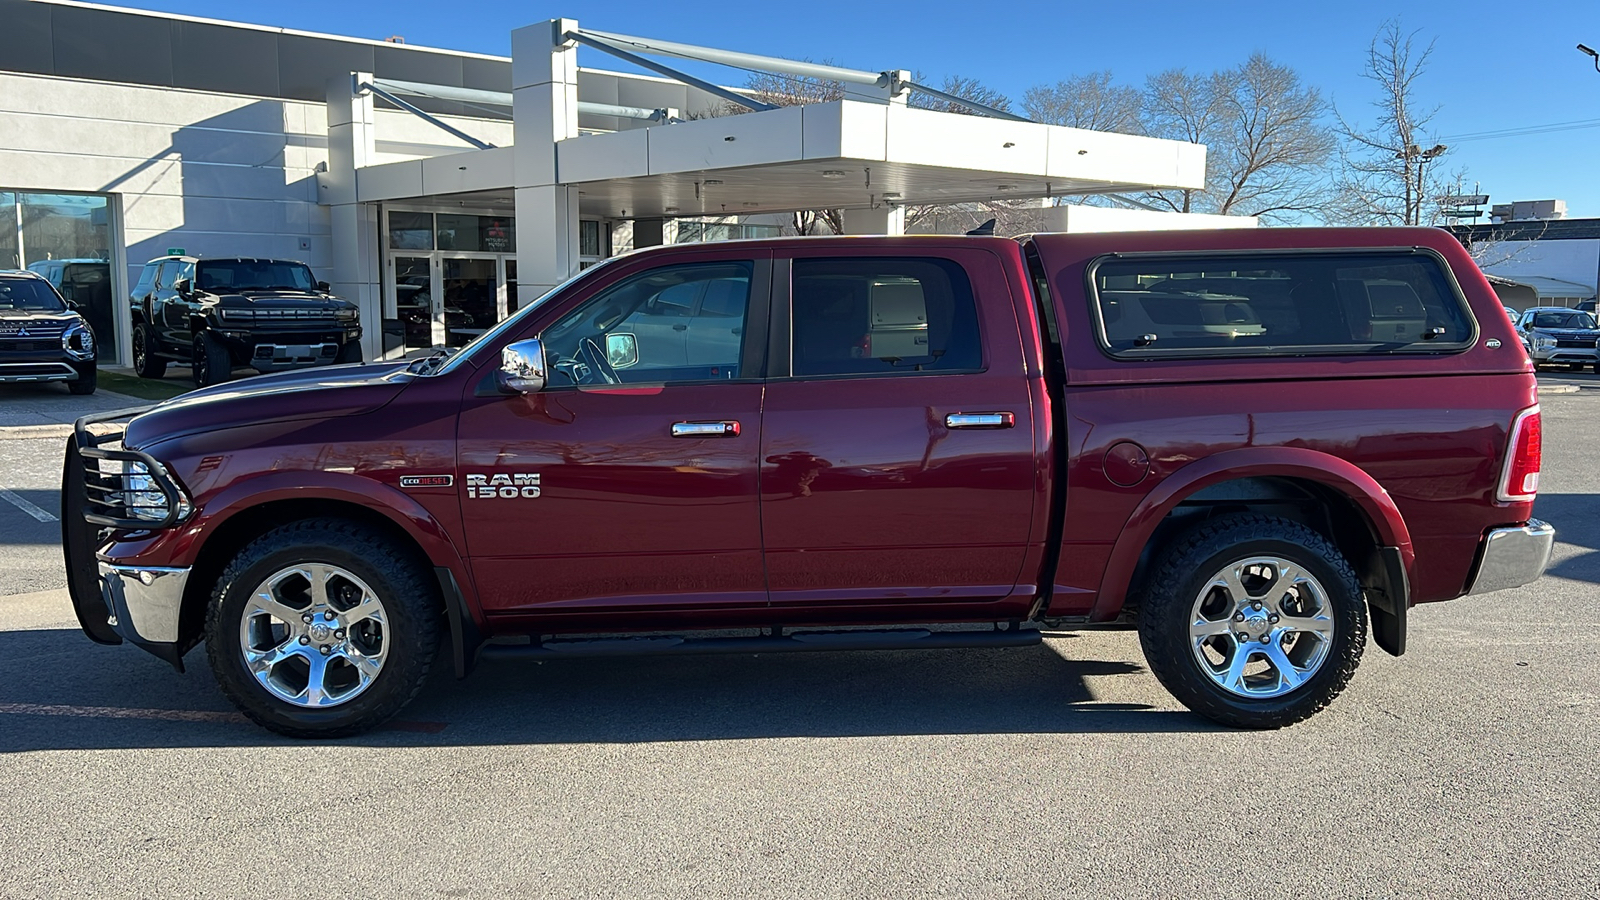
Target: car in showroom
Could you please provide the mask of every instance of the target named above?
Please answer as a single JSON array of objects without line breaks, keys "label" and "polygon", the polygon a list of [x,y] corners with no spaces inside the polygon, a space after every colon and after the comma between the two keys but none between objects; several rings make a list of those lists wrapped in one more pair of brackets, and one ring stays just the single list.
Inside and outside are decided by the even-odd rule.
[{"label": "car in showroom", "polygon": [[362,362],[361,328],[357,306],[330,294],[328,283],[316,281],[309,266],[299,261],[256,258],[198,258],[190,256],[170,256],[148,261],[130,299],[134,368],[142,378],[161,378],[171,362],[190,365],[197,388],[228,381],[235,367],[248,367],[264,373],[329,364]]},{"label": "car in showroom", "polygon": [[95,337],[99,353],[113,352],[116,341],[116,333],[114,328],[115,312],[112,300],[112,283],[110,262],[102,259],[88,258],[67,258],[38,261],[28,264],[27,269],[44,277],[66,301],[69,307],[84,317]]},{"label": "car in showroom", "polygon": [[1593,313],[1562,307],[1536,307],[1524,311],[1516,321],[1517,331],[1536,366],[1566,364],[1571,370],[1580,370],[1586,366],[1593,366],[1600,372],[1600,351],[1596,351],[1600,338],[1600,327]]},{"label": "car in showroom", "polygon": [[44,277],[30,271],[0,271],[0,383],[37,382],[65,382],[71,393],[81,395],[93,394],[98,384],[95,336],[82,315],[72,310]]}]

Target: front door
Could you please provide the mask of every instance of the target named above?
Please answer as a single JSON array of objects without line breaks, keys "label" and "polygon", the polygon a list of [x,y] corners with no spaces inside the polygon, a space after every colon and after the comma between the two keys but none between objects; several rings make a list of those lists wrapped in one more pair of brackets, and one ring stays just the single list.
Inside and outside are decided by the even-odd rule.
[{"label": "front door", "polygon": [[491,328],[501,317],[499,291],[498,261],[492,257],[459,258],[446,256],[441,261],[441,286],[443,305],[444,345],[448,347],[461,347]]},{"label": "front door", "polygon": [[[721,252],[678,256],[674,265],[622,264],[590,291],[551,311],[540,334],[551,372],[544,392],[499,397],[475,384],[467,388],[458,433],[458,477],[461,482],[467,546],[483,606],[491,612],[661,611],[765,606],[757,480],[770,264],[763,254]],[[701,297],[713,283],[720,294],[737,294],[716,306],[717,322],[700,328],[657,328],[662,317],[690,326],[666,302],[686,292]],[[686,345],[684,334],[704,334]]]},{"label": "front door", "polygon": [[[1035,531],[1036,480],[1031,402],[1009,291],[995,257],[984,251],[942,250],[935,256],[829,256],[821,249],[792,261],[792,318],[779,301],[773,315],[789,319],[790,347],[776,351],[764,405],[762,436],[762,518],[771,603],[775,606],[853,606],[1001,601],[1032,589],[1015,587]],[[986,293],[981,307],[974,301],[975,286]]]}]

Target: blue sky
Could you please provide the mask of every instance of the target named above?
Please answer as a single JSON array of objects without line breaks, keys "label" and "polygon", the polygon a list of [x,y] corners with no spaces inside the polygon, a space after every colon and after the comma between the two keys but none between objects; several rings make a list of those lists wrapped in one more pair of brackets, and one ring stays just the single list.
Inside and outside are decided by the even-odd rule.
[{"label": "blue sky", "polygon": [[[1367,46],[1379,26],[1400,8],[1402,25],[1436,41],[1432,64],[1417,88],[1420,101],[1443,106],[1435,121],[1438,136],[1452,146],[1451,168],[1464,167],[1494,201],[1567,199],[1571,216],[1600,216],[1600,126],[1526,136],[1457,141],[1457,135],[1600,119],[1600,71],[1574,48],[1579,41],[1600,48],[1600,4],[1593,0],[1419,0],[1403,5],[1375,0],[1297,3],[1259,0],[1009,3],[728,3],[709,0],[693,3],[568,0],[552,5],[492,0],[451,3],[392,0],[379,4],[316,0],[277,0],[270,4],[217,0],[138,0],[120,5],[370,38],[400,34],[413,44],[509,55],[509,32],[516,26],[561,15],[598,29],[790,57],[826,58],[856,69],[918,69],[935,80],[950,73],[974,77],[1018,99],[1027,87],[1079,73],[1110,69],[1121,83],[1140,84],[1147,75],[1172,67],[1208,70],[1235,64],[1257,49],[1297,69],[1305,81],[1320,88],[1348,115],[1370,119],[1372,92],[1360,76]],[[703,72],[724,83],[742,84],[740,72],[708,69]],[[616,68],[610,58],[584,51],[582,65]]]}]

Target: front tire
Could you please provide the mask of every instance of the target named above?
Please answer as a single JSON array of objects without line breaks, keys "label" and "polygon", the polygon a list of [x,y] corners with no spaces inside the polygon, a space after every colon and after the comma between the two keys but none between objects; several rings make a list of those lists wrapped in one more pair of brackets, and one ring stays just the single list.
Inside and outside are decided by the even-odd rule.
[{"label": "front tire", "polygon": [[233,366],[231,355],[225,346],[216,338],[208,332],[201,331],[194,339],[192,350],[192,375],[195,387],[201,388],[221,383],[230,379]]},{"label": "front tire", "polygon": [[134,369],[140,378],[157,379],[164,377],[167,367],[167,361],[157,356],[159,345],[153,329],[148,323],[140,322],[135,325],[132,337]]},{"label": "front tire", "polygon": [[97,365],[92,363],[87,366],[78,368],[78,379],[67,383],[68,391],[74,395],[91,395],[97,390],[97,376],[98,372]]},{"label": "front tire", "polygon": [[321,738],[344,737],[367,731],[392,717],[420,691],[438,649],[442,603],[428,570],[386,536],[358,523],[335,519],[312,519],[281,526],[250,543],[237,554],[217,582],[208,611],[205,631],[209,663],[224,694],[247,716],[267,729],[292,737]]},{"label": "front tire", "polygon": [[1367,612],[1355,571],[1326,537],[1291,520],[1256,514],[1228,514],[1194,527],[1158,553],[1141,598],[1139,633],[1148,666],[1167,689],[1188,708],[1219,723],[1242,728],[1278,728],[1304,720],[1329,704],[1345,688],[1359,663],[1366,642]]},{"label": "front tire", "polygon": [[351,340],[341,346],[335,361],[340,364],[353,363],[363,363],[362,347],[359,341]]}]

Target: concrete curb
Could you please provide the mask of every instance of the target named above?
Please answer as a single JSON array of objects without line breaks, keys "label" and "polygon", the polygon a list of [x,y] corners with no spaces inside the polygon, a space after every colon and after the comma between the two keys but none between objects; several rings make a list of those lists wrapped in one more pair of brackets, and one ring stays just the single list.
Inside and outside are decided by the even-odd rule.
[{"label": "concrete curb", "polygon": [[75,426],[60,424],[50,425],[31,425],[0,427],[0,441],[34,439],[62,439],[72,435]]}]

